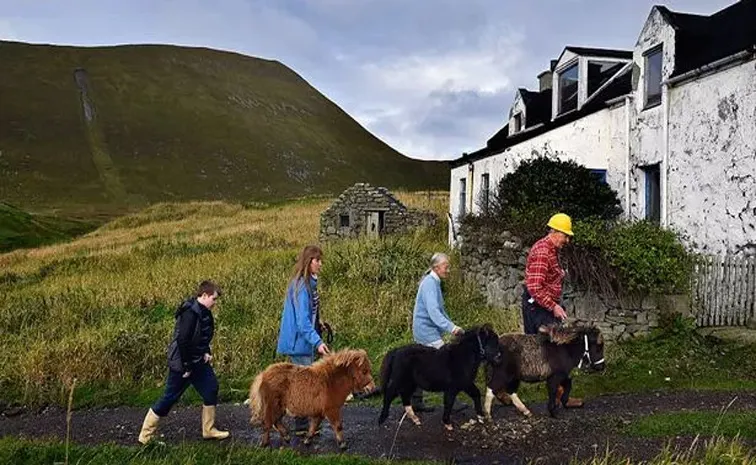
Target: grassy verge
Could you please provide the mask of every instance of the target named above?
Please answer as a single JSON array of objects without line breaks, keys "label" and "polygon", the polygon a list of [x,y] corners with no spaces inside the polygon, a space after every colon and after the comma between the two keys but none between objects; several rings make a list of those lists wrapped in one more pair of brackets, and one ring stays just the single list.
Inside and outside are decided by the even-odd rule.
[{"label": "grassy verge", "polygon": [[[747,446],[739,439],[726,439],[719,437],[703,443],[698,443],[687,450],[674,450],[670,447],[665,448],[659,455],[650,461],[642,463],[649,465],[751,465],[756,464],[756,457],[752,449]],[[570,465],[630,465],[636,463],[626,458],[618,456],[610,451],[602,456],[597,456],[591,460],[579,461],[572,461]]]},{"label": "grassy verge", "polygon": [[[295,453],[289,449],[278,451],[265,450],[247,446],[230,444],[221,446],[214,444],[187,444],[178,446],[168,445],[152,445],[145,447],[131,447],[107,445],[89,447],[72,445],[68,453],[68,464],[111,465],[115,463],[134,465],[205,465],[236,464],[295,465],[305,463],[309,465],[375,465],[393,463],[386,460],[377,460],[347,455],[316,455],[306,456]],[[59,442],[43,442],[2,438],[0,442],[0,463],[19,465],[37,465],[64,464],[66,457],[66,445]],[[409,465],[419,465],[431,462],[400,462]]]},{"label": "grassy verge", "polygon": [[655,414],[637,419],[626,428],[627,434],[644,437],[687,436],[719,436],[731,438],[739,437],[752,439],[756,438],[756,412],[732,412],[723,414],[716,412],[674,412],[676,413]]}]

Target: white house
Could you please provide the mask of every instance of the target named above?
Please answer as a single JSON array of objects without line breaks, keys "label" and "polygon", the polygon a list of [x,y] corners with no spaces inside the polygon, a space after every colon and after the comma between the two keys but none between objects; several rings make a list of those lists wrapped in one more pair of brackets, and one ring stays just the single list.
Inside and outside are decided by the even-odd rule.
[{"label": "white house", "polygon": [[648,218],[681,232],[690,246],[703,253],[756,255],[756,0],[742,0],[708,17],[674,12],[662,6],[653,6],[632,50],[611,50],[567,46],[539,77],[539,91],[519,89],[504,127],[489,139],[485,147],[451,162],[450,215],[454,228],[450,228],[450,244],[454,244],[460,216],[478,210],[480,202],[505,174],[514,170],[520,161],[541,155],[573,160],[598,172],[619,195],[628,218]]}]

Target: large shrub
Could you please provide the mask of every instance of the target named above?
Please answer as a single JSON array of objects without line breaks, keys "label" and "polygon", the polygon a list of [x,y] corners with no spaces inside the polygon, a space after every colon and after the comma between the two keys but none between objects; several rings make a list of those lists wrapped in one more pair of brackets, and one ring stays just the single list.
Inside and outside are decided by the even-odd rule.
[{"label": "large shrub", "polygon": [[530,160],[523,161],[515,171],[504,176],[499,182],[495,190],[487,196],[490,200],[479,216],[467,216],[462,222],[472,227],[493,227],[500,230],[507,230],[517,235],[528,245],[546,233],[546,224],[550,216],[557,212],[567,213],[575,220],[595,218],[605,220],[617,219],[622,212],[617,194],[606,184],[587,168],[572,161],[564,161],[543,157]]},{"label": "large shrub", "polygon": [[497,215],[504,216],[519,212],[537,210],[548,212],[562,211],[576,219],[597,218],[608,220],[618,218],[622,211],[616,192],[587,168],[572,161],[562,161],[544,157],[540,157],[531,160],[523,161],[515,171],[504,176],[500,181],[492,203],[492,212]]}]

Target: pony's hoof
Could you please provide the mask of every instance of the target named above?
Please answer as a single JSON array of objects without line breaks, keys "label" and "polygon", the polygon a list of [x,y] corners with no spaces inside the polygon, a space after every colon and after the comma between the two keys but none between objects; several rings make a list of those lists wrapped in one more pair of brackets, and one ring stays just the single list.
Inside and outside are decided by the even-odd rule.
[{"label": "pony's hoof", "polygon": [[477,419],[478,423],[483,423],[488,419],[486,417],[479,415],[478,414]]},{"label": "pony's hoof", "polygon": [[452,424],[444,424],[446,431],[453,431],[453,429],[454,429]]},{"label": "pony's hoof", "polygon": [[347,445],[346,441],[344,441],[340,443],[339,442],[338,446],[341,451],[343,451],[347,449]]},{"label": "pony's hoof", "polygon": [[309,446],[312,442],[312,437],[305,437],[303,441],[303,444]]},{"label": "pony's hoof", "polygon": [[529,411],[524,412],[524,416],[527,418],[533,417],[532,416],[532,412],[528,410]]},{"label": "pony's hoof", "polygon": [[258,447],[262,448],[266,448],[270,447],[270,442],[262,441],[258,444]]}]

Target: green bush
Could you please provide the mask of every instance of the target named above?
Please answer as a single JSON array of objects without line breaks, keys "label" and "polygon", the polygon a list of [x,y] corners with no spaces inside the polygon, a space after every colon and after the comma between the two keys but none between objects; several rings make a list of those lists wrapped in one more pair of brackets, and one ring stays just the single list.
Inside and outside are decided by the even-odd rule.
[{"label": "green bush", "polygon": [[492,212],[495,216],[504,217],[523,212],[541,211],[545,218],[558,211],[566,213],[575,219],[599,218],[605,220],[617,219],[622,211],[616,192],[609,186],[598,179],[589,169],[572,161],[561,161],[543,157],[523,161],[515,171],[504,176],[500,181],[493,197]]},{"label": "green bush", "polygon": [[646,221],[609,223],[593,220],[576,222],[574,229],[576,233],[574,245],[565,254],[571,277],[579,285],[589,285],[588,279],[603,275],[606,283],[625,291],[656,294],[682,293],[687,291],[693,265],[692,258],[686,250],[675,233]]}]

